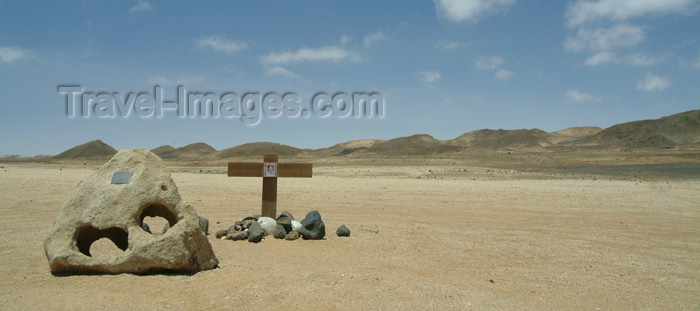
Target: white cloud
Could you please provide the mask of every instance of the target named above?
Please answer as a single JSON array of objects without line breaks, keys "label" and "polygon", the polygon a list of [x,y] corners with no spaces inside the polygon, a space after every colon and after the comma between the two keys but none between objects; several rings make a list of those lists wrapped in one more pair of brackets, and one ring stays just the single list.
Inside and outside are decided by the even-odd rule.
[{"label": "white cloud", "polygon": [[461,42],[445,40],[441,40],[436,43],[435,48],[440,49],[445,51],[452,50],[459,48],[466,47],[466,44]]},{"label": "white cloud", "polygon": [[617,58],[616,54],[611,52],[605,51],[601,52],[599,52],[595,54],[586,60],[584,63],[587,66],[596,66],[606,64],[615,61]]},{"label": "white cloud", "polygon": [[16,47],[0,46],[0,61],[6,63],[10,63],[22,60],[22,59],[29,58],[33,53],[31,50],[19,48],[20,47]]},{"label": "white cloud", "polygon": [[607,51],[603,51],[595,54],[587,59],[584,63],[584,65],[589,66],[597,66],[606,64],[610,63],[619,64],[625,64],[631,66],[651,66],[659,63],[659,59],[651,55],[638,53],[633,54],[624,56],[618,56],[617,54]]},{"label": "white cloud", "polygon": [[515,3],[515,0],[435,0],[436,9],[438,16],[446,18],[455,22],[461,22],[466,20],[476,22],[480,16],[494,14],[507,11],[509,7]]},{"label": "white cloud", "polygon": [[145,1],[139,1],[136,5],[132,6],[128,11],[128,15],[132,15],[136,13],[148,11],[152,9],[152,8],[149,2]]},{"label": "white cloud", "polygon": [[358,62],[362,60],[360,56],[356,53],[339,46],[325,46],[320,48],[309,48],[305,47],[301,48],[296,51],[285,51],[277,53],[270,53],[262,57],[262,63],[271,65],[284,64],[294,64],[304,62],[316,62],[320,61],[333,62],[338,62],[348,60],[354,62]]},{"label": "white cloud", "polygon": [[602,28],[592,29],[580,28],[574,37],[568,37],[564,44],[565,49],[573,52],[588,51],[596,52],[603,51],[609,51],[618,48],[634,46],[645,40],[646,36],[643,27],[626,24],[619,24],[608,28]]},{"label": "white cloud", "polygon": [[365,36],[363,40],[364,47],[368,48],[377,44],[384,41],[396,41],[399,35],[408,28],[408,24],[404,22],[393,26],[378,30],[376,32],[370,33]]},{"label": "white cloud", "polygon": [[482,71],[496,71],[493,76],[496,78],[504,81],[514,77],[515,73],[509,70],[500,67],[505,63],[503,59],[497,56],[492,56],[490,57],[479,57],[475,64],[475,68]]},{"label": "white cloud", "polygon": [[379,42],[386,40],[386,37],[382,31],[381,30],[374,33],[368,34],[368,35],[364,37],[364,45],[365,47],[369,47]]},{"label": "white cloud", "polygon": [[[568,3],[565,15],[566,25],[579,28],[574,36],[567,37],[564,46],[566,50],[574,52],[588,51],[592,55],[583,63],[587,66],[596,66],[610,63],[634,66],[652,66],[661,62],[662,56],[655,56],[636,51],[626,55],[620,53],[619,49],[632,48],[646,40],[646,31],[644,27],[623,23],[634,18],[654,15],[658,16],[674,14],[690,15],[700,9],[700,0],[573,0]],[[613,26],[606,28],[592,28],[590,24],[609,24],[613,22]]]},{"label": "white cloud", "polygon": [[566,92],[566,96],[570,102],[597,102],[601,100],[601,98],[593,95],[582,92],[578,90],[570,90]]},{"label": "white cloud", "polygon": [[247,49],[248,45],[246,43],[237,41],[228,41],[218,36],[211,36],[197,40],[197,44],[200,49],[210,48],[217,52],[223,52],[221,53],[231,54],[241,50]]},{"label": "white cloud", "polygon": [[682,13],[690,11],[695,8],[696,0],[601,0],[597,1],[583,0],[579,0],[569,4],[565,15],[568,26],[578,26],[589,22],[593,22],[601,20],[621,21],[640,16],[650,14],[659,14]]},{"label": "white cloud", "polygon": [[636,85],[638,90],[649,91],[663,91],[671,85],[671,81],[669,79],[656,75],[649,73],[647,73],[644,80],[638,80]]},{"label": "white cloud", "polygon": [[272,67],[266,69],[266,74],[274,76],[282,76],[290,78],[302,78],[299,75],[281,66],[272,66]]},{"label": "white cloud", "polygon": [[477,61],[475,65],[476,68],[480,70],[494,70],[501,66],[504,62],[500,57],[496,56],[491,56],[493,57],[480,57]]},{"label": "white cloud", "polygon": [[636,53],[628,56],[627,58],[622,61],[630,65],[635,66],[651,66],[659,63],[659,59],[648,54],[644,55],[640,53]]},{"label": "white cloud", "polygon": [[422,81],[426,83],[431,84],[438,82],[441,80],[441,76],[439,72],[435,71],[426,71],[418,73],[422,76],[421,77]]},{"label": "white cloud", "polygon": [[499,69],[494,75],[497,79],[504,80],[504,81],[509,79],[515,76],[515,75],[512,71],[504,69]]},{"label": "white cloud", "polygon": [[591,29],[580,27],[575,35],[567,37],[564,43],[564,48],[569,51],[576,52],[586,51],[593,54],[583,64],[587,66],[597,66],[611,63],[620,64],[624,64],[632,66],[650,66],[656,64],[659,60],[648,54],[637,53],[628,55],[619,55],[613,51],[632,48],[642,42],[646,39],[646,33],[644,27],[627,24],[618,24],[607,28],[597,28]]}]

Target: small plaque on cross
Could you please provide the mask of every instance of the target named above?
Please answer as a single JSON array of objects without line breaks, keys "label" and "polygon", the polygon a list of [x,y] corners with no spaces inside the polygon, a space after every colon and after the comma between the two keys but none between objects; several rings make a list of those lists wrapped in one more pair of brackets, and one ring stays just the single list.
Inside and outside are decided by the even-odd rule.
[{"label": "small plaque on cross", "polygon": [[262,163],[258,162],[228,162],[228,177],[263,177],[262,202],[262,210],[261,215],[267,217],[276,218],[277,187],[277,177],[312,177],[312,163],[278,163],[278,156],[275,154],[266,154]]}]

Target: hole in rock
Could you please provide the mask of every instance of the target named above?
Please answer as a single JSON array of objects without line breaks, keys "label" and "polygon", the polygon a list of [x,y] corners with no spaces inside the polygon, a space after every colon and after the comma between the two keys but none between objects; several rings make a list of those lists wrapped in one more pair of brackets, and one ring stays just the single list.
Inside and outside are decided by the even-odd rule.
[{"label": "hole in rock", "polygon": [[150,231],[150,233],[155,234],[160,234],[165,233],[165,227],[170,224],[165,218],[157,216],[153,217],[148,216],[142,219],[142,229],[146,231]]},{"label": "hole in rock", "polygon": [[146,224],[152,234],[160,234],[164,233],[166,224],[172,227],[177,223],[178,219],[176,215],[166,206],[160,203],[149,203],[143,210],[140,216],[140,225],[145,231],[147,227],[143,225]]},{"label": "hole in rock", "polygon": [[125,251],[128,247],[128,233],[123,229],[114,227],[106,229],[99,229],[95,228],[91,225],[85,225],[78,230],[76,239],[79,251],[87,256],[92,256],[91,252],[91,248],[94,243],[99,240],[104,240],[96,244],[94,251],[99,254],[113,254],[114,248],[108,244],[115,246],[120,250]]},{"label": "hole in rock", "polygon": [[108,238],[101,238],[92,243],[89,250],[90,255],[94,257],[97,256],[101,256],[114,257],[119,256],[125,252],[119,248],[114,242]]}]

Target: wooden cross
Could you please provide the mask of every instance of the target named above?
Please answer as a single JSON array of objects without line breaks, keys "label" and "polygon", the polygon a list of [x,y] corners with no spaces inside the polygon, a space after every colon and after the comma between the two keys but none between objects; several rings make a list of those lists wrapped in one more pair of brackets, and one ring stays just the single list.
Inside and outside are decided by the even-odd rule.
[{"label": "wooden cross", "polygon": [[267,217],[276,218],[277,186],[277,177],[312,177],[312,163],[278,163],[278,154],[265,154],[263,163],[255,162],[228,162],[228,177],[263,177],[262,200],[262,210],[261,215]]}]

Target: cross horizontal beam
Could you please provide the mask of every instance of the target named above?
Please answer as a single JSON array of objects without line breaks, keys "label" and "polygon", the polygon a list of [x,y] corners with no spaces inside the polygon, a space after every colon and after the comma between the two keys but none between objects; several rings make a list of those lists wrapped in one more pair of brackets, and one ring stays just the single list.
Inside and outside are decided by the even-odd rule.
[{"label": "cross horizontal beam", "polygon": [[[264,177],[264,163],[254,162],[228,162],[228,177]],[[312,163],[277,163],[277,177],[312,177]]]}]

